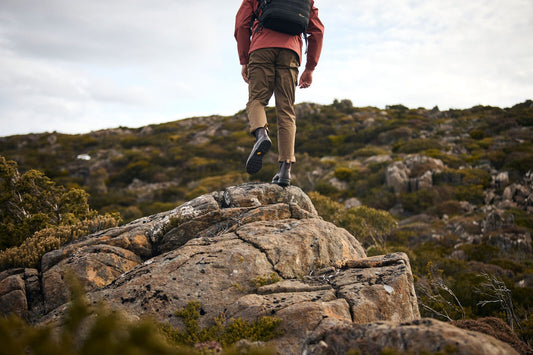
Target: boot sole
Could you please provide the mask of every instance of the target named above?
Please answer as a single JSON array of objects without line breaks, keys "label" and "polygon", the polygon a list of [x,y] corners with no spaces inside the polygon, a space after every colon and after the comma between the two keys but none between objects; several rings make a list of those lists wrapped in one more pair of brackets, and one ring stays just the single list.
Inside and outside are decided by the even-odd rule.
[{"label": "boot sole", "polygon": [[278,179],[275,183],[279,185],[280,186],[285,187],[290,186],[290,179]]},{"label": "boot sole", "polygon": [[254,147],[247,161],[246,165],[246,169],[247,173],[251,174],[255,174],[261,170],[262,166],[262,161],[263,157],[270,149],[272,144],[270,140],[265,139],[257,144],[257,146],[254,145]]}]

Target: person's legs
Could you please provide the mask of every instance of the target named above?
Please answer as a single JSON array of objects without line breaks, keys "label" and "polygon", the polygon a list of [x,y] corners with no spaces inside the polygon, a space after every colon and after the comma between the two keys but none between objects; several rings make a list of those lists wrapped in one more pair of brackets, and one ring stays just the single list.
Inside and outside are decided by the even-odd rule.
[{"label": "person's legs", "polygon": [[287,49],[279,49],[279,53],[276,59],[275,68],[275,74],[274,93],[276,101],[276,107],[278,122],[278,161],[292,163],[296,161],[294,151],[296,128],[296,119],[294,106],[295,98],[295,89],[297,84],[299,63],[298,56],[295,52]]},{"label": "person's legs", "polygon": [[264,155],[270,150],[272,143],[268,135],[267,129],[268,125],[265,109],[273,93],[275,77],[275,63],[276,49],[260,49],[251,53],[248,69],[249,83],[249,100],[247,106],[247,110],[250,127],[250,133],[254,135],[256,140],[251,152],[246,162],[246,171],[250,174],[254,174],[260,171],[262,167],[262,160]]},{"label": "person's legs", "polygon": [[257,128],[264,127],[266,128],[268,123],[266,117],[265,108],[271,98],[274,91],[275,75],[275,65],[276,49],[266,48],[257,50],[251,53],[248,67],[249,73],[249,99],[246,108],[248,116],[250,133],[253,133]]}]

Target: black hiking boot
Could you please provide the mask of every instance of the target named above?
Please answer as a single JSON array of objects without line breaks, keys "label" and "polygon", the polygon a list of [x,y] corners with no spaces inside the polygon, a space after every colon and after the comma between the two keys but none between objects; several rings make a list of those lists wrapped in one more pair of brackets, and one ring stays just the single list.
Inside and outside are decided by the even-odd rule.
[{"label": "black hiking boot", "polygon": [[256,141],[246,163],[246,171],[250,174],[256,174],[262,167],[262,160],[264,155],[270,150],[272,143],[265,128],[259,128],[254,131],[254,136],[256,137]]},{"label": "black hiking boot", "polygon": [[290,173],[292,163],[282,162],[280,162],[279,170],[277,174],[273,177],[272,182],[272,183],[277,184],[280,186],[285,187],[290,185],[291,176]]}]

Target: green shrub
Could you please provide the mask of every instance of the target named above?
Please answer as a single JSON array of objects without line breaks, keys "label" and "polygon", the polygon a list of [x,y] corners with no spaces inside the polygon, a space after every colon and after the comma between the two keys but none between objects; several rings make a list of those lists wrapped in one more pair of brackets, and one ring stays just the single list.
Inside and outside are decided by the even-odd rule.
[{"label": "green shrub", "polygon": [[90,209],[88,202],[89,195],[83,190],[76,188],[69,189],[57,185],[40,171],[30,170],[22,174],[18,171],[17,164],[13,161],[8,161],[0,155],[0,250],[20,245],[28,238],[41,229],[73,225],[81,221],[94,218],[98,212]]},{"label": "green shrub", "polygon": [[481,129],[475,129],[471,131],[470,132],[470,137],[477,140],[483,139],[485,136],[485,134],[483,130]]},{"label": "green shrub", "polygon": [[[380,210],[389,210],[397,203],[397,199],[395,193],[390,189],[382,186],[380,187],[372,188],[368,190],[363,203],[372,208]],[[356,185],[360,188],[362,188],[361,185]]]},{"label": "green shrub", "polygon": [[431,149],[441,149],[443,148],[439,141],[434,139],[420,138],[415,139],[411,139],[406,141],[400,141],[394,144],[393,148],[393,152],[409,154],[422,152]]},{"label": "green shrub", "polygon": [[467,201],[478,205],[483,203],[485,194],[483,190],[490,186],[491,180],[491,175],[483,169],[447,169],[445,170],[434,174],[433,179],[434,184],[441,187],[446,186],[453,186],[455,191],[454,196],[458,201]]},{"label": "green shrub", "polygon": [[116,181],[128,184],[136,178],[141,180],[148,181],[152,180],[152,178],[157,172],[157,170],[153,164],[146,160],[142,159],[142,160],[135,161],[127,165],[125,169],[115,178]]},{"label": "green shrub", "polygon": [[256,287],[256,288],[267,285],[273,284],[278,282],[282,280],[281,279],[277,273],[273,272],[272,273],[268,275],[258,276],[254,279],[250,281],[252,285]]},{"label": "green shrub", "polygon": [[433,181],[434,185],[448,185],[457,186],[462,183],[462,175],[459,170],[453,169],[445,169],[444,171],[433,173]]},{"label": "green shrub", "polygon": [[393,216],[388,212],[371,208],[364,206],[347,209],[342,205],[316,192],[311,192],[309,195],[319,215],[326,220],[346,229],[351,233],[366,247],[374,245],[385,248],[386,240],[388,236],[397,223]]},{"label": "green shrub", "polygon": [[438,200],[438,193],[433,189],[424,189],[415,192],[403,193],[398,196],[398,201],[401,203],[405,210],[416,213],[420,213],[425,212],[435,205]]},{"label": "green shrub", "polygon": [[467,244],[462,246],[461,249],[466,253],[468,260],[472,260],[479,261],[486,263],[491,263],[492,259],[498,256],[499,250],[498,248],[491,245],[487,243],[483,242],[484,243],[473,245],[475,244]]},{"label": "green shrub", "polygon": [[96,211],[89,209],[88,194],[83,190],[74,188],[70,189],[58,186],[41,172],[36,170],[30,170],[23,174],[19,173],[16,163],[0,156],[0,185],[2,189],[0,193],[0,270],[15,267],[37,267],[42,255],[82,236],[104,229],[116,226],[120,221],[119,214],[98,215]]},{"label": "green shrub", "polygon": [[487,171],[480,169],[463,169],[459,171],[462,176],[462,183],[466,185],[479,185],[483,188],[489,188],[491,180],[491,175]]},{"label": "green shrub", "polygon": [[353,174],[353,170],[349,168],[344,167],[340,167],[336,169],[335,168],[334,175],[335,177],[340,180],[347,181],[352,175]]},{"label": "green shrub", "polygon": [[32,268],[39,268],[39,263],[42,256],[48,252],[59,248],[63,245],[69,242],[101,230],[117,226],[120,221],[118,214],[108,214],[104,216],[96,216],[90,219],[80,221],[72,225],[54,226],[42,229],[34,233],[31,237],[27,238],[18,246],[13,247],[0,251],[0,271],[11,268],[19,267]]},{"label": "green shrub", "polygon": [[473,185],[469,186],[460,186],[456,187],[456,198],[461,201],[467,201],[473,204],[478,205],[483,204],[484,200],[485,194],[481,185]]},{"label": "green shrub", "polygon": [[528,228],[532,233],[533,231],[533,214],[529,213],[528,212],[521,209],[515,208],[511,208],[505,212],[505,218],[509,218],[511,214],[513,217],[514,222],[516,226]]},{"label": "green shrub", "polygon": [[510,169],[514,170],[518,172],[522,175],[533,169],[533,154],[531,150],[533,146],[530,144],[526,150],[522,151],[514,151],[506,155],[504,162],[504,167],[502,168]]},{"label": "green shrub", "polygon": [[344,144],[346,137],[345,135],[329,135],[328,138],[332,146],[339,146],[343,144]]},{"label": "green shrub", "polygon": [[326,195],[333,195],[337,193],[338,193],[338,189],[329,183],[325,181],[321,181],[316,184],[315,189],[319,194]]},{"label": "green shrub", "polygon": [[201,329],[198,324],[198,320],[200,316],[201,303],[197,301],[190,301],[185,307],[176,312],[176,315],[180,317],[186,328],[182,331],[170,328],[168,325],[162,326],[162,330],[166,333],[168,339],[172,340],[175,344],[191,346],[198,343],[204,343],[210,341],[215,341],[227,347],[242,339],[246,339],[252,341],[267,341],[282,336],[279,327],[281,320],[273,317],[262,317],[255,321],[250,323],[239,318],[229,320],[227,323],[223,316],[217,317],[214,325]]},{"label": "green shrub", "polygon": [[388,153],[385,149],[375,146],[366,146],[363,148],[361,148],[355,151],[351,154],[355,157],[369,157],[379,155],[384,155]]},{"label": "green shrub", "polygon": [[459,201],[453,200],[449,200],[441,203],[438,203],[435,207],[435,213],[440,216],[444,215],[453,216],[462,214],[464,212]]}]

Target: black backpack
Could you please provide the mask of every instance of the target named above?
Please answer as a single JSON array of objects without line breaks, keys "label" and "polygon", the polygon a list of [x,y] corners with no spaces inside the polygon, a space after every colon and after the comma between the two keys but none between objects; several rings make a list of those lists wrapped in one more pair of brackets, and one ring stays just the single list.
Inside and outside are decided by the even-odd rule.
[{"label": "black backpack", "polygon": [[260,31],[264,27],[276,31],[292,35],[300,35],[306,32],[309,21],[311,9],[311,0],[258,0],[259,4],[253,20],[257,18],[259,25],[256,31]]}]

